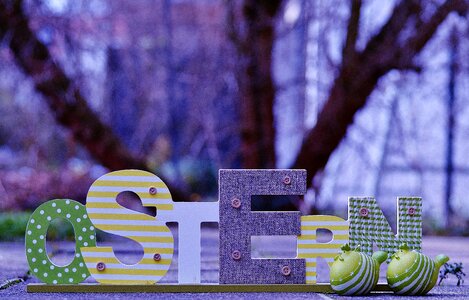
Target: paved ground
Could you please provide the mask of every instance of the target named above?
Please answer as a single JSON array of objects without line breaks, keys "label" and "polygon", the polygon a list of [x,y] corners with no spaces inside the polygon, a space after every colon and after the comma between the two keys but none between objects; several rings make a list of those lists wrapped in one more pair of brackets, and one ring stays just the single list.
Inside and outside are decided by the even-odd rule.
[{"label": "paved ground", "polygon": [[[145,294],[141,293],[133,294],[118,294],[114,293],[106,294],[36,294],[26,293],[26,284],[39,281],[34,278],[30,278],[24,283],[17,284],[5,290],[0,290],[0,299],[84,299],[136,299],[147,297],[158,299],[281,299],[347,299],[351,297],[341,297],[333,294],[295,293],[242,293],[220,294]],[[448,254],[453,262],[463,262],[464,266],[469,266],[469,238],[437,237],[424,237],[423,242],[424,253],[432,257],[440,253]],[[28,268],[22,243],[0,243],[0,282],[24,275]],[[202,243],[202,282],[207,283],[216,283],[218,279],[218,232],[214,229],[204,229]],[[253,247],[253,257],[295,257],[295,239],[290,237],[277,237],[273,239],[257,240]],[[457,288],[455,279],[450,278],[446,281],[444,286],[434,288],[426,297],[430,299],[469,299],[469,284]],[[73,257],[74,243],[65,243],[55,244],[50,242],[48,248],[54,251],[53,262],[64,264]],[[121,240],[116,242],[106,243],[116,248],[118,257],[129,264],[138,261],[139,253],[132,251],[132,245]],[[167,283],[175,283],[177,278],[176,257],[170,270],[163,281]],[[328,269],[325,263],[319,261],[319,268],[318,281],[325,282],[328,278]],[[400,297],[390,294],[376,293],[369,296],[360,298],[386,299],[390,298],[399,299],[407,299],[413,297]],[[385,265],[380,274],[385,275]],[[385,282],[384,276],[379,282]],[[91,278],[87,282],[94,282]]]}]

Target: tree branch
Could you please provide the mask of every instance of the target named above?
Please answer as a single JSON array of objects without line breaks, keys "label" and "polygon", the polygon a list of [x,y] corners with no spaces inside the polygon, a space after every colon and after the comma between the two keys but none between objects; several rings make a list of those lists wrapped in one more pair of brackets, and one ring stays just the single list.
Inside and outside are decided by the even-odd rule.
[{"label": "tree branch", "polygon": [[0,37],[4,37],[7,32],[11,32],[11,38],[8,45],[12,52],[17,62],[24,72],[30,76],[36,88],[43,96],[58,122],[62,125],[70,129],[75,139],[85,146],[93,157],[111,170],[126,168],[145,168],[145,163],[140,159],[133,156],[107,126],[102,123],[96,113],[90,109],[79,90],[52,58],[46,46],[41,43],[29,27],[28,20],[22,9],[22,1],[17,0],[13,1],[0,1]]},{"label": "tree branch", "polygon": [[455,11],[462,15],[464,15],[469,9],[469,2],[466,0],[452,0],[448,1],[445,1],[427,22],[421,22],[415,29],[415,34],[408,39],[399,52],[397,61],[403,64],[411,64],[412,59],[419,53],[436,32],[439,26],[451,12]]},{"label": "tree branch", "polygon": [[345,42],[343,49],[342,58],[343,65],[347,65],[349,62],[354,60],[356,55],[356,43],[358,36],[359,31],[360,15],[362,3],[362,0],[351,0],[350,11],[350,15],[348,24],[347,29],[347,34]]},{"label": "tree branch", "polygon": [[[29,19],[23,12],[21,0],[2,0],[0,4],[0,40],[9,37],[6,41],[17,63],[26,74],[30,76],[35,86],[36,90],[42,94],[57,122],[71,131],[75,140],[82,144],[95,159],[105,167],[111,170],[134,168],[147,170],[148,168],[143,158],[133,155],[127,148],[115,135],[109,127],[102,123],[98,115],[90,108],[77,87],[58,64],[54,61],[47,47],[39,40],[29,26]],[[180,200],[189,199],[186,193],[172,186],[171,191],[175,199]]]},{"label": "tree branch", "polygon": [[[330,156],[344,138],[348,128],[353,122],[356,112],[364,107],[369,96],[374,89],[380,78],[392,69],[414,67],[413,59],[419,53],[434,34],[439,25],[443,22],[450,12],[455,11],[461,14],[466,14],[468,10],[468,0],[453,0],[447,1],[438,7],[428,21],[415,28],[413,35],[402,41],[403,32],[412,19],[417,19],[422,11],[421,1],[415,0],[407,0],[397,4],[388,20],[378,33],[370,39],[364,50],[357,55],[357,59],[346,65],[342,65],[336,78],[331,88],[329,96],[318,118],[316,125],[307,135],[304,140],[296,160],[292,168],[305,168],[308,172],[308,185],[310,186],[314,176],[324,168]],[[347,33],[352,40],[354,33]]]},{"label": "tree branch", "polygon": [[399,39],[400,35],[408,23],[412,16],[418,16],[421,12],[422,9],[420,0],[403,0],[397,4],[388,20],[377,34],[370,39],[365,48],[360,54],[362,62],[363,61],[367,60],[371,62],[377,67],[384,69],[388,69],[392,67],[392,63],[395,62],[396,53],[400,47],[400,43]]}]

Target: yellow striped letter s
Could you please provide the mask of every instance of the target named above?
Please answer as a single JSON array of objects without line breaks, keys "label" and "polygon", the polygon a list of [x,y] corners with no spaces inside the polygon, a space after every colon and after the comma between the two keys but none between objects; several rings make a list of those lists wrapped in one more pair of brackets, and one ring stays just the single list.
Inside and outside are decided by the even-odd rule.
[{"label": "yellow striped letter s", "polygon": [[[306,261],[306,284],[315,284],[317,280],[317,271],[316,273],[317,258],[320,257],[324,258],[330,267],[334,261],[334,257],[338,255],[341,246],[348,242],[349,236],[349,222],[337,216],[320,215],[301,216],[301,234],[298,238],[298,258],[304,258]],[[326,229],[332,232],[333,237],[331,241],[327,243],[318,243],[316,240],[317,229]]]},{"label": "yellow striped letter s", "polygon": [[170,266],[174,249],[174,241],[172,233],[165,223],[154,217],[125,208],[116,202],[117,195],[122,192],[129,191],[136,193],[140,197],[143,206],[150,206],[155,207],[159,210],[173,210],[173,204],[169,190],[163,181],[155,175],[146,171],[134,170],[124,170],[109,173],[97,179],[92,185],[88,193],[86,207],[89,216],[95,227],[109,233],[130,238],[143,246],[144,254],[140,262],[134,265],[127,265],[120,262],[116,257],[111,247],[85,247],[81,248],[83,258],[91,274],[99,283],[110,284],[153,284],[159,281],[167,272]]}]

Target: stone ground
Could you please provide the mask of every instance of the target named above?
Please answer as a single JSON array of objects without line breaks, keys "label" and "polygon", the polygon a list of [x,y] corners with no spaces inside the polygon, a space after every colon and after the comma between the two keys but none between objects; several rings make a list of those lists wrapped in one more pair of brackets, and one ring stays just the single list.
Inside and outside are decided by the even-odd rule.
[{"label": "stone ground", "polygon": [[[352,297],[343,297],[332,294],[306,293],[202,293],[198,294],[174,293],[149,294],[139,293],[130,294],[126,293],[91,294],[67,293],[58,294],[26,293],[26,284],[39,281],[35,278],[30,278],[25,282],[14,285],[4,290],[0,290],[0,299],[84,299],[125,299],[129,300],[147,297],[159,299],[281,299],[347,299]],[[423,237],[423,252],[431,257],[441,253],[448,255],[452,262],[462,262],[465,266],[469,266],[469,238],[453,237]],[[23,243],[0,243],[0,283],[10,279],[23,276],[28,270]],[[202,236],[202,283],[216,283],[218,279],[218,230],[213,228],[204,228]],[[257,258],[264,257],[292,257],[296,255],[295,244],[295,238],[289,237],[268,237],[253,240],[252,256]],[[434,299],[469,299],[469,284],[457,287],[455,279],[450,278],[445,281],[444,285],[435,287],[425,298]],[[122,240],[110,242],[100,243],[98,245],[111,245],[116,249],[117,255],[122,261],[130,264],[139,261],[139,254],[134,245]],[[74,251],[74,243],[68,242],[55,243],[51,242],[47,244],[50,253],[54,253],[52,259],[56,264],[65,264],[72,259]],[[175,283],[177,276],[177,255],[170,270],[164,279],[164,283]],[[387,298],[402,299],[415,298],[398,296],[388,293],[373,293],[368,296],[358,298],[389,299]],[[328,281],[328,269],[325,262],[319,261],[319,267],[318,282]],[[380,282],[385,282],[385,263],[382,270]],[[94,282],[91,278],[87,282]]]}]

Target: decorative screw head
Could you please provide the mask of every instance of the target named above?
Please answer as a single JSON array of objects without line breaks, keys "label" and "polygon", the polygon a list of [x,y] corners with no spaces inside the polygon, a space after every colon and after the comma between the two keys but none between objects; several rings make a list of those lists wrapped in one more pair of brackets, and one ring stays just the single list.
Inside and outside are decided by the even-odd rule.
[{"label": "decorative screw head", "polygon": [[160,261],[161,259],[161,255],[159,253],[155,253],[153,256],[154,261]]},{"label": "decorative screw head", "polygon": [[291,268],[288,266],[283,266],[281,269],[282,274],[285,276],[287,276],[291,274]]},{"label": "decorative screw head", "polygon": [[241,258],[241,252],[237,250],[235,250],[231,253],[233,254],[231,255],[233,260],[240,260]]},{"label": "decorative screw head", "polygon": [[410,207],[408,210],[408,215],[413,216],[416,214],[416,209],[414,207]]},{"label": "decorative screw head", "polygon": [[101,262],[98,262],[96,266],[96,269],[100,272],[104,271],[106,268],[106,267],[105,263]]},{"label": "decorative screw head", "polygon": [[233,198],[231,203],[232,207],[237,209],[240,208],[241,204],[241,203],[240,199],[236,198]]},{"label": "decorative screw head", "polygon": [[366,207],[362,207],[361,209],[360,207],[359,213],[361,217],[368,217],[369,213],[369,211]]},{"label": "decorative screw head", "polygon": [[291,183],[291,178],[289,176],[285,176],[283,179],[283,183],[286,185],[290,185]]},{"label": "decorative screw head", "polygon": [[156,195],[157,193],[157,189],[156,188],[152,186],[152,187],[149,188],[149,193],[152,195]]}]

